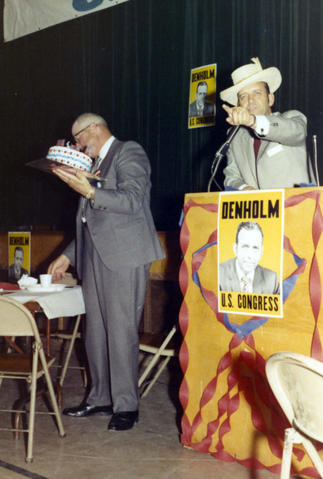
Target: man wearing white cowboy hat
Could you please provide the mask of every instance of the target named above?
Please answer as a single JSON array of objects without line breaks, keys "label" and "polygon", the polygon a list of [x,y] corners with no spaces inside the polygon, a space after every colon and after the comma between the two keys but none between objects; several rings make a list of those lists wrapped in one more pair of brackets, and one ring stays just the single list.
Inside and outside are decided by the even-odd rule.
[{"label": "man wearing white cowboy hat", "polygon": [[282,79],[280,71],[275,67],[263,69],[258,58],[251,58],[253,63],[245,65],[235,70],[232,74],[233,86],[220,92],[221,99],[232,106],[222,105],[228,115],[226,121],[233,126],[240,125],[241,127],[231,142],[227,155],[228,164],[224,170],[225,177],[224,186],[241,190],[252,189],[263,189],[293,187],[302,183],[310,183],[306,147],[307,121],[305,116],[297,110],[291,110],[284,113],[272,112],[272,107],[274,103],[274,93],[280,86]]}]

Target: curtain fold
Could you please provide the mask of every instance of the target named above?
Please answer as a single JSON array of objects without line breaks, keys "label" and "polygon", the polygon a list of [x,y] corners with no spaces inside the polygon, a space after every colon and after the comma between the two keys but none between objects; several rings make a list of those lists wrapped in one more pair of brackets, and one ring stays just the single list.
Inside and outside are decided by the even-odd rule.
[{"label": "curtain fold", "polygon": [[[184,193],[206,191],[214,153],[225,140],[227,125],[218,92],[231,85],[231,71],[257,55],[264,67],[276,66],[282,71],[283,83],[276,96],[276,110],[299,109],[309,118],[309,141],[313,133],[320,134],[322,123],[322,34],[321,29],[323,4],[322,0],[165,0],[133,0],[39,32],[0,46],[2,72],[0,127],[2,134],[2,160],[0,164],[0,228],[5,229],[21,225],[48,224],[59,229],[73,229],[77,197],[53,177],[24,167],[26,162],[46,155],[47,149],[59,138],[69,137],[72,120],[83,111],[95,111],[106,118],[114,134],[122,140],[136,140],[146,149],[152,165],[152,209],[158,229],[177,229]],[[217,63],[216,126],[187,130],[190,69],[212,63]],[[221,168],[216,179],[221,187],[223,178]],[[323,144],[319,137],[319,152]]]}]

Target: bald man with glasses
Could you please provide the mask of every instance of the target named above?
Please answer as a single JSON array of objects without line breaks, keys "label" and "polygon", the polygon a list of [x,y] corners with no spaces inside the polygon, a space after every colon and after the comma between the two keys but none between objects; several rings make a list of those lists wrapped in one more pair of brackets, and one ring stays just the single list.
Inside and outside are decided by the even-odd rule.
[{"label": "bald man with glasses", "polygon": [[86,309],[86,328],[85,343],[91,376],[91,387],[88,397],[78,406],[65,409],[63,413],[72,417],[83,417],[98,413],[112,416],[107,429],[117,431],[130,429],[138,419],[138,356],[139,350],[138,329],[141,318],[150,263],[165,257],[156,232],[150,209],[150,165],[146,154],[141,146],[133,141],[121,142],[112,135],[104,119],[96,114],[86,113],[76,119],[72,127],[72,134],[77,144],[84,153],[95,159],[94,170],[105,180],[90,184],[85,173],[80,171],[72,175],[63,168],[55,168],[56,175],[81,196],[76,221],[76,238],[50,266],[48,271],[56,278],[62,278],[70,265],[75,266],[82,283]]}]

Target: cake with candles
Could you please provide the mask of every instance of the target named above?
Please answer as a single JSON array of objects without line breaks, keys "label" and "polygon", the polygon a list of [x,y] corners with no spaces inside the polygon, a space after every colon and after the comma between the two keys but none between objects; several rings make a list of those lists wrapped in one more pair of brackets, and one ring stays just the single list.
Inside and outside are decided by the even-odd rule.
[{"label": "cake with candles", "polygon": [[86,172],[90,172],[92,165],[92,159],[88,156],[81,152],[76,149],[65,146],[57,146],[57,145],[49,148],[46,158],[58,164],[77,169]]}]

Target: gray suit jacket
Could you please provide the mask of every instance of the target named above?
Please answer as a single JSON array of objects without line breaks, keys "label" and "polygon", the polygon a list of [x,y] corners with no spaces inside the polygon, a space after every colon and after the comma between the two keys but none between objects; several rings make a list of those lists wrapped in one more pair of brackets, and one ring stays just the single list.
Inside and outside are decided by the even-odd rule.
[{"label": "gray suit jacket", "polygon": [[224,170],[225,177],[224,185],[238,189],[244,184],[259,189],[286,188],[302,183],[307,183],[311,181],[308,174],[306,146],[306,118],[300,111],[292,110],[282,114],[277,113],[267,116],[270,123],[269,133],[261,138],[261,143],[256,163],[253,147],[253,138],[248,128],[241,127],[231,143],[227,156],[227,166]]},{"label": "gray suit jacket", "polygon": [[[215,114],[215,108],[214,104],[209,102],[205,102],[204,105],[203,112],[203,116],[211,116]],[[189,107],[189,116],[192,117],[198,116],[198,112],[197,105],[196,101],[195,101],[191,103]]]},{"label": "gray suit jacket", "polygon": [[132,141],[124,142],[115,139],[100,166],[100,175],[107,180],[100,183],[101,187],[96,189],[94,202],[81,198],[76,220],[76,239],[65,249],[64,253],[76,267],[79,277],[82,277],[82,264],[83,246],[81,217],[83,208],[86,217],[88,230],[101,260],[108,269],[115,271],[122,267],[134,268],[164,257],[164,253],[161,247],[150,210],[150,165],[146,153],[140,145]]},{"label": "gray suit jacket", "polygon": [[[257,265],[254,276],[253,285],[253,293],[268,294],[279,294],[280,292],[277,274],[271,270]],[[219,265],[219,289],[223,291],[231,291],[240,292],[241,288],[235,265],[236,261],[236,258],[232,258]]]}]

